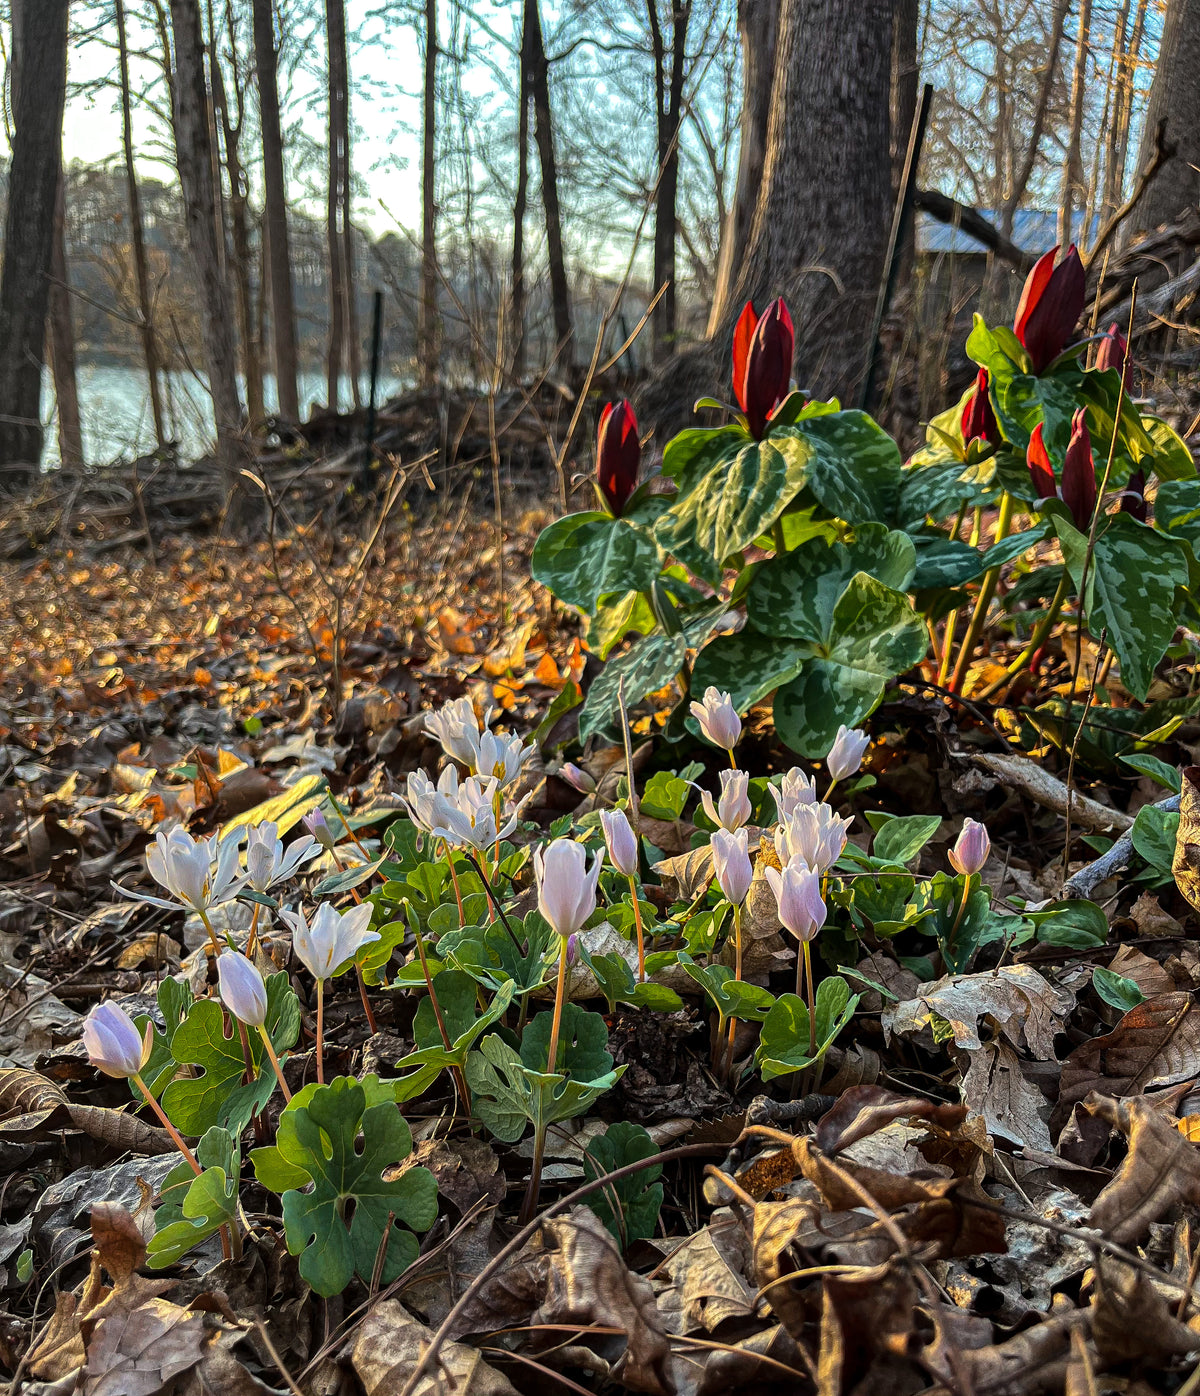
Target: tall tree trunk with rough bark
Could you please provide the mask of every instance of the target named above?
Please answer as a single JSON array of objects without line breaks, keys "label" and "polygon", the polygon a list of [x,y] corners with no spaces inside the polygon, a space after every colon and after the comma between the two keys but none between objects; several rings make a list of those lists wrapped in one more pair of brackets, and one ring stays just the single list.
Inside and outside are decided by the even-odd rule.
[{"label": "tall tree trunk with rough bark", "polygon": [[437,30],[437,0],[425,0],[422,159],[422,252],[418,322],[418,366],[421,386],[431,386],[437,378],[440,347],[440,323],[438,311],[436,241],[436,122],[437,118],[436,85],[438,45]]},{"label": "tall tree trunk with rough bark", "polygon": [[785,295],[797,330],[796,370],[803,386],[817,395],[851,397],[861,375],[889,232],[891,171],[889,151],[892,23],[897,0],[782,0],[762,180],[747,243],[718,332],[720,344],[730,341],[739,306],[752,299],[760,311],[773,296]]},{"label": "tall tree trunk with rough bark", "polygon": [[205,361],[217,430],[217,450],[228,498],[238,486],[238,473],[244,454],[240,433],[241,411],[236,375],[236,340],[227,284],[222,274],[222,261],[215,220],[216,196],[212,178],[212,163],[200,17],[195,0],[169,0],[175,65],[173,83],[176,162],[183,194],[186,223],[198,295]]},{"label": "tall tree trunk with rough bark", "polygon": [[1150,229],[1172,221],[1200,199],[1200,0],[1168,0],[1157,64],[1145,116],[1139,154],[1139,173],[1153,157],[1159,123],[1166,120],[1165,141],[1176,148],[1173,155],[1157,172],[1130,222],[1140,229]]},{"label": "tall tree trunk with rough bark", "polygon": [[344,248],[339,219],[343,187],[342,166],[344,155],[341,138],[347,97],[346,90],[345,21],[343,0],[326,0],[327,61],[328,65],[328,147],[327,236],[329,262],[329,279],[328,283],[330,326],[327,356],[327,395],[329,408],[337,411],[344,352],[346,302]]},{"label": "tall tree trunk with rough bark", "polygon": [[65,182],[61,168],[56,201],[49,290],[47,347],[54,380],[60,458],[63,465],[79,465],[83,463],[83,446],[77,380],[74,327],[65,246]]},{"label": "tall tree trunk with rough bark", "polygon": [[[1077,22],[1078,28],[1072,83],[1068,140],[1063,164],[1058,224],[1058,245],[1065,250],[1075,239],[1075,214],[1086,207],[1088,193],[1082,160],[1081,140],[1084,111],[1087,61],[1090,45],[1091,0],[1080,0]],[[1078,235],[1081,242],[1086,243],[1086,228]]]},{"label": "tall tree trunk with rough bark", "polygon": [[134,161],[127,39],[124,0],[115,0],[122,116],[122,139],[129,213],[130,237],[138,302],[139,330],[148,382],[152,416],[157,444],[160,450],[166,448],[167,440],[159,375],[159,357],[154,329],[141,202]]},{"label": "tall tree trunk with rough bark", "polygon": [[692,0],[673,0],[671,7],[672,34],[669,72],[662,21],[659,15],[659,0],[647,0],[654,63],[658,163],[653,255],[654,291],[667,286],[652,316],[652,346],[655,359],[660,362],[674,351],[677,324],[676,265],[677,202],[679,167],[678,133],[682,116],[683,89],[686,66],[686,39]]},{"label": "tall tree trunk with rough bark", "polygon": [[742,46],[743,80],[739,161],[734,197],[722,234],[716,282],[707,329],[709,337],[715,334],[729,313],[732,288],[742,263],[762,180],[767,147],[767,132],[779,29],[781,0],[738,0],[738,23]]},{"label": "tall tree trunk with rough bark", "polygon": [[574,362],[574,351],[570,301],[563,246],[557,170],[549,89],[549,65],[545,51],[538,0],[525,0],[525,23],[529,41],[530,81],[535,121],[535,141],[538,148],[547,237],[547,244],[558,367],[569,372]]},{"label": "tall tree trunk with rough bark", "polygon": [[519,380],[523,377],[527,356],[525,310],[524,224],[528,200],[529,82],[528,34],[523,13],[519,60],[518,101],[518,165],[513,217],[514,223],[512,257],[511,328],[513,374]]},{"label": "tall tree trunk with rough bark", "polygon": [[356,410],[362,407],[361,390],[362,368],[361,334],[356,295],[354,243],[354,232],[351,214],[352,197],[348,59],[343,35],[343,77],[345,96],[341,109],[342,128],[340,134],[342,151],[341,168],[341,217],[344,317],[347,369],[350,377],[353,403]]},{"label": "tall tree trunk with rough bark", "polygon": [[44,358],[55,218],[61,168],[62,115],[65,97],[68,0],[38,0],[24,8],[14,57],[21,76],[16,102],[0,290],[0,466],[24,466],[26,478],[33,475],[40,461],[43,441],[40,414],[41,378]]},{"label": "tall tree trunk with rough bark", "polygon": [[270,285],[271,325],[277,395],[281,417],[293,422],[299,420],[297,347],[277,77],[277,51],[275,45],[272,0],[253,0],[254,45],[263,151],[264,214],[267,272]]}]

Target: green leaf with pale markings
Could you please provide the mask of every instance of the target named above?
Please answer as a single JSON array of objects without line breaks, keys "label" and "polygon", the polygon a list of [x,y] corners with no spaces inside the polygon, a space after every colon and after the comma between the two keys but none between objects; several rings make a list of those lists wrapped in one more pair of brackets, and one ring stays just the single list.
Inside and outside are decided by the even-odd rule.
[{"label": "green leaf with pale markings", "polygon": [[1189,576],[1183,544],[1125,514],[1114,515],[1096,542],[1092,566],[1094,581],[1087,619],[1090,633],[1098,639],[1104,630],[1120,664],[1122,682],[1140,701],[1145,701],[1157,665],[1174,635],[1176,626],[1174,601],[1176,587],[1186,585]]},{"label": "green leaf with pale markings", "polygon": [[813,495],[833,515],[855,525],[873,521],[896,522],[903,468],[899,449],[885,431],[864,412],[849,410],[805,416],[792,427],[780,430],[769,439],[776,441],[791,433],[808,445],[807,484]]},{"label": "green leaf with pale markings", "polygon": [[706,568],[707,580],[717,581],[721,562],[744,549],[769,528],[804,485],[813,452],[806,439],[792,429],[774,434],[757,443],[747,437],[734,455],[721,455],[702,478],[681,493],[674,505],[659,520],[655,532],[659,545],[674,554],[691,545],[711,557],[713,565]]},{"label": "green leaf with pale markings", "polygon": [[779,689],[773,702],[776,732],[787,745],[806,757],[821,758],[830,748],[840,725],[854,726],[873,711],[882,698],[886,682],[919,661],[926,651],[925,627],[906,596],[859,572],[850,582],[834,610],[830,630],[816,657],[805,662],[798,676]]},{"label": "green leaf with pale markings", "polygon": [[628,709],[647,695],[665,686],[681,670],[688,646],[686,635],[655,634],[644,637],[625,653],[609,661],[590,689],[580,716],[580,736],[582,741],[611,723],[618,710],[618,686],[624,680],[624,699]]},{"label": "green leaf with pale markings", "polygon": [[813,654],[813,646],[804,643],[783,641],[749,631],[717,636],[699,652],[693,667],[690,686],[693,693],[701,694],[710,686],[729,693],[738,711],[743,712],[797,674],[805,659]]},{"label": "green leaf with pale markings", "polygon": [[859,525],[851,542],[828,545],[823,539],[813,539],[781,557],[770,559],[758,568],[747,593],[747,612],[750,623],[763,634],[820,643],[828,636],[835,608],[855,573],[866,573],[897,592],[906,589],[915,571],[916,553],[912,539],[905,533],[874,523]]},{"label": "green leaf with pale markings", "polygon": [[1189,448],[1176,431],[1162,419],[1151,415],[1141,417],[1141,423],[1151,443],[1151,460],[1147,462],[1162,481],[1181,481],[1194,479],[1196,472],[1196,464]]},{"label": "green leaf with pale markings", "polygon": [[591,616],[595,611],[599,598],[606,593],[647,590],[661,569],[658,549],[649,530],[635,523],[594,510],[562,517],[542,531],[533,549],[532,575],[566,604],[576,606]]},{"label": "green leaf with pale markings", "polygon": [[689,428],[679,433],[666,444],[663,455],[663,475],[675,481],[681,495],[690,490],[715,466],[725,459],[734,456],[752,439],[744,426],[733,424],[715,428]]}]

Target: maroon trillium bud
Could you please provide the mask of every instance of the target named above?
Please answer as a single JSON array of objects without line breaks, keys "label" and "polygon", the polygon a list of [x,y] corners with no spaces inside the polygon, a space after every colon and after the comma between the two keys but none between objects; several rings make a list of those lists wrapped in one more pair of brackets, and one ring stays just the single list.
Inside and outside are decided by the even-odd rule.
[{"label": "maroon trillium bud", "polygon": [[1115,322],[1110,327],[1100,343],[1095,366],[1099,370],[1116,369],[1121,375],[1123,391],[1127,391],[1129,366],[1128,361],[1128,345],[1125,337]]},{"label": "maroon trillium bud", "polygon": [[1084,532],[1088,530],[1096,507],[1098,491],[1090,437],[1085,420],[1085,408],[1079,408],[1073,416],[1071,436],[1064,461],[1062,477],[1062,499],[1070,511],[1077,528]]},{"label": "maroon trillium bud", "polygon": [[1027,277],[1018,307],[1014,325],[1016,336],[1032,357],[1034,374],[1040,374],[1068,345],[1084,307],[1086,288],[1085,271],[1073,244],[1061,263],[1055,267],[1056,247],[1039,259]]},{"label": "maroon trillium bud", "polygon": [[600,417],[597,446],[597,484],[614,517],[620,517],[625,506],[637,483],[640,455],[637,421],[631,404],[625,399],[616,404],[607,403]]},{"label": "maroon trillium bud", "polygon": [[756,318],[752,303],[747,302],[735,328],[733,352],[734,388],[738,403],[746,415],[750,432],[757,439],[762,439],[773,412],[789,392],[794,351],[794,326],[782,297],[769,304],[761,318]]},{"label": "maroon trillium bud", "polygon": [[973,440],[980,439],[991,445],[998,445],[1001,439],[998,423],[990,403],[989,392],[990,381],[986,368],[979,367],[974,389],[963,409],[960,422],[964,446],[969,446]]},{"label": "maroon trillium bud", "polygon": [[1038,423],[1033,432],[1027,450],[1027,464],[1037,495],[1039,499],[1058,497],[1057,485],[1051,464],[1043,440],[1043,423]]},{"label": "maroon trillium bud", "polygon": [[1129,514],[1142,523],[1146,523],[1148,518],[1147,505],[1145,497],[1146,484],[1145,471],[1139,470],[1130,476],[1120,501],[1120,512]]}]

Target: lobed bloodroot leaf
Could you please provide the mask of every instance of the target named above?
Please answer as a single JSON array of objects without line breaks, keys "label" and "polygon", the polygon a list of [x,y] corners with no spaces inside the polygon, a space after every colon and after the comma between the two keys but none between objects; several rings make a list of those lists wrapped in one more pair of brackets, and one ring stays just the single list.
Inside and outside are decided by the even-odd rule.
[{"label": "lobed bloodroot leaf", "polygon": [[175,1263],[197,1245],[236,1219],[241,1160],[237,1140],[228,1130],[214,1126],[205,1133],[196,1150],[196,1157],[204,1171],[196,1176],[187,1160],[183,1160],[166,1175],[161,1188],[162,1204],[155,1213],[155,1234],[147,1248],[147,1260],[151,1268],[162,1268]]},{"label": "lobed bloodroot leaf", "polygon": [[[592,1194],[586,1204],[624,1248],[637,1239],[647,1239],[653,1236],[664,1194],[663,1185],[658,1181],[662,1172],[661,1165],[653,1165],[638,1173],[610,1184]],[[627,1165],[656,1155],[660,1150],[643,1127],[629,1121],[616,1121],[588,1145],[583,1157],[585,1179],[590,1181]]]}]

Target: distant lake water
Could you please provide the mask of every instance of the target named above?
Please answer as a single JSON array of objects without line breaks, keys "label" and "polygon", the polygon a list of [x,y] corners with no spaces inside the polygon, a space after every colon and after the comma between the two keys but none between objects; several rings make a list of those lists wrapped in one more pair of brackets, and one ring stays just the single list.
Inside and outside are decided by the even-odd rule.
[{"label": "distant lake water", "polygon": [[[80,364],[77,374],[85,460],[90,466],[100,466],[152,451],[156,446],[146,373],[139,369],[121,366]],[[210,449],[214,433],[212,407],[203,378],[182,372],[162,376],[165,413],[169,436],[178,442],[182,459],[193,459]],[[55,394],[49,369],[43,374],[41,416],[45,427],[44,463],[59,462]],[[326,376],[319,372],[301,372],[298,383],[301,411],[306,416],[313,403],[326,403]],[[406,386],[399,377],[381,373],[376,391],[379,405]],[[268,375],[263,382],[267,410],[274,413],[278,406],[274,376]],[[343,376],[339,389],[339,405],[346,411],[353,403],[351,379]],[[364,376],[360,387],[365,404],[369,391],[369,378]],[[244,398],[244,380],[239,385]]]}]

